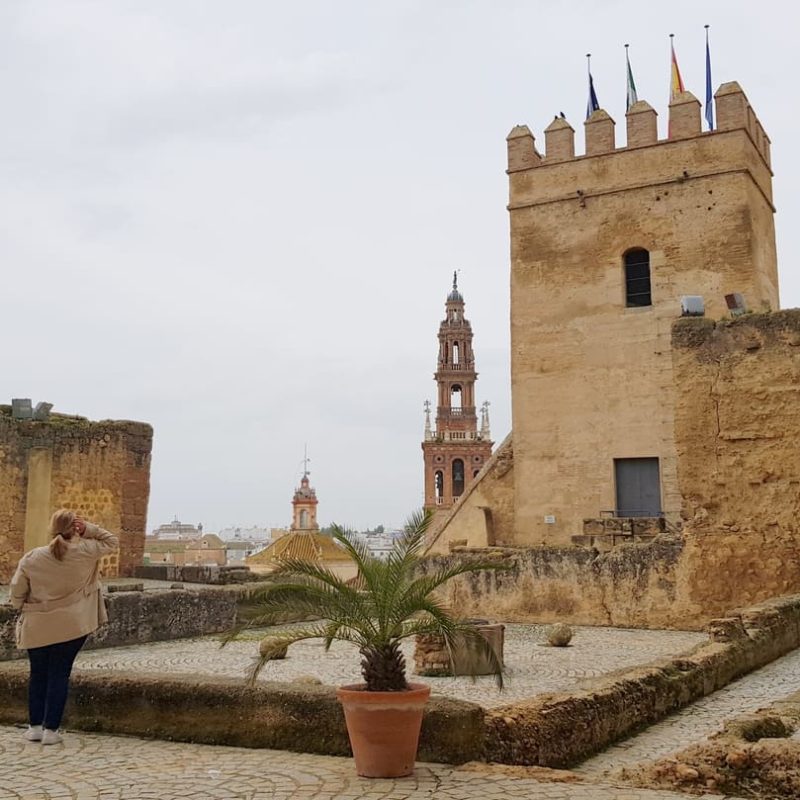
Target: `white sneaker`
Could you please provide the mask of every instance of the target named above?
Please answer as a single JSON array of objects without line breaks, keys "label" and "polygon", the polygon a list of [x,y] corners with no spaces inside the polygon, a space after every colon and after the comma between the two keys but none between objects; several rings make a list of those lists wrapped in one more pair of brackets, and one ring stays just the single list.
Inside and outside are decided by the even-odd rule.
[{"label": "white sneaker", "polygon": [[50,745],[57,744],[62,742],[62,738],[60,734],[56,731],[44,729],[41,737],[41,741],[43,745]]},{"label": "white sneaker", "polygon": [[42,740],[43,734],[43,730],[41,725],[30,725],[23,735],[26,740],[33,742],[38,742]]}]

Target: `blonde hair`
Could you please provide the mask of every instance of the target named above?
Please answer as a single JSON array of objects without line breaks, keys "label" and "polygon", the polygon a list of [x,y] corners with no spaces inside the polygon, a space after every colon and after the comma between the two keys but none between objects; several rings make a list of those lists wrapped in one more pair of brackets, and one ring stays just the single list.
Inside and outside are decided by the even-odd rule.
[{"label": "blonde hair", "polygon": [[52,540],[49,546],[50,551],[57,560],[61,561],[68,548],[67,542],[75,535],[75,530],[74,525],[76,516],[74,512],[66,509],[59,509],[53,515],[50,522],[50,529]]}]

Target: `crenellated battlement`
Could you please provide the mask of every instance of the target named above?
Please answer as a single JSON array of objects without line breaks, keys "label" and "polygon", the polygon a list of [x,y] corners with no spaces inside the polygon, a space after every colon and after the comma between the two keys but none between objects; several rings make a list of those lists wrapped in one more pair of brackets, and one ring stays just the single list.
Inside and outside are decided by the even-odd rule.
[{"label": "crenellated battlement", "polygon": [[508,173],[515,173],[553,164],[652,146],[660,146],[687,139],[716,137],[738,130],[746,132],[767,168],[771,168],[770,141],[738,82],[730,82],[721,85],[715,94],[717,130],[703,133],[701,126],[701,103],[691,92],[681,92],[669,104],[668,138],[658,140],[657,111],[645,101],[636,102],[626,113],[627,141],[625,147],[617,147],[615,135],[615,122],[605,110],[597,109],[584,123],[584,154],[575,154],[575,131],[564,117],[556,117],[544,131],[545,141],[544,155],[538,152],[533,133],[526,125],[515,125],[508,137]]}]

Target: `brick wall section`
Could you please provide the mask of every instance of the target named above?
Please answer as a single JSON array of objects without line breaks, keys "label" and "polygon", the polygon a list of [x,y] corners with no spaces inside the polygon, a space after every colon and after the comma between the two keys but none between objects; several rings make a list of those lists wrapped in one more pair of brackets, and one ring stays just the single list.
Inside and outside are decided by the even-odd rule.
[{"label": "brick wall section", "polygon": [[149,493],[149,476],[153,431],[146,423],[123,421],[91,422],[83,418],[53,415],[49,422],[20,421],[11,419],[9,406],[0,406],[0,582],[7,582],[25,550],[25,529],[29,452],[36,447],[52,453],[52,476],[48,514],[60,507],[70,508],[120,536],[121,544],[119,555],[108,557],[104,566],[105,573],[111,575],[129,575],[142,560]]}]

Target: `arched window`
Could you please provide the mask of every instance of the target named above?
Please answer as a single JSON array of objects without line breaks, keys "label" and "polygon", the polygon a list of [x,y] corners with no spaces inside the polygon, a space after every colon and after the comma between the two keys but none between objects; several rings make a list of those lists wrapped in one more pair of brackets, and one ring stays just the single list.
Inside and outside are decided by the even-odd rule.
[{"label": "arched window", "polygon": [[464,462],[460,459],[455,459],[452,463],[452,493],[454,498],[463,494],[465,482]]},{"label": "arched window", "polygon": [[636,248],[625,253],[624,258],[626,303],[626,307],[643,307],[652,305],[650,265],[649,253],[646,249]]},{"label": "arched window", "polygon": [[459,346],[458,342],[453,342],[453,364],[456,365],[460,364],[459,357],[460,353]]},{"label": "arched window", "polygon": [[300,529],[307,529],[309,526],[309,514],[307,510],[304,509],[300,511]]},{"label": "arched window", "polygon": [[461,409],[462,405],[462,390],[460,385],[454,384],[451,388],[451,404],[450,402],[451,409]]},{"label": "arched window", "polygon": [[434,477],[434,490],[435,498],[438,500],[442,498],[444,494],[444,483],[443,472],[440,470],[436,470]]}]

